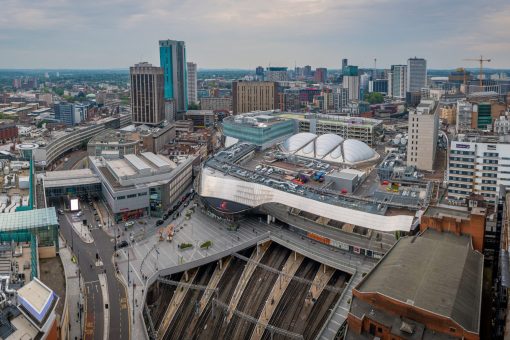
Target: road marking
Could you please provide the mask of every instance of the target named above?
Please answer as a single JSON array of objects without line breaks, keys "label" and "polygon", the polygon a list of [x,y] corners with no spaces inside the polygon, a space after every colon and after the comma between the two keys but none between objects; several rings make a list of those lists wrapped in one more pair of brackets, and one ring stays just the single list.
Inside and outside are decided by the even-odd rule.
[{"label": "road marking", "polygon": [[94,284],[99,282],[99,280],[95,280],[91,281],[83,282],[86,284]]}]

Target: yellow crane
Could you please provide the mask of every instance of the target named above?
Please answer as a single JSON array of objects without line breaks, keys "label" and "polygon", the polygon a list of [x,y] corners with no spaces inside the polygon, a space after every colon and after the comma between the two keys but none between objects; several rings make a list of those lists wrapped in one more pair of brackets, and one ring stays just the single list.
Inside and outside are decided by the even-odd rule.
[{"label": "yellow crane", "polygon": [[491,62],[491,59],[484,59],[482,55],[481,54],[479,59],[463,59],[466,61],[475,61],[479,62],[480,67],[479,68],[479,80],[480,88],[482,88],[483,84],[483,63],[486,62]]}]

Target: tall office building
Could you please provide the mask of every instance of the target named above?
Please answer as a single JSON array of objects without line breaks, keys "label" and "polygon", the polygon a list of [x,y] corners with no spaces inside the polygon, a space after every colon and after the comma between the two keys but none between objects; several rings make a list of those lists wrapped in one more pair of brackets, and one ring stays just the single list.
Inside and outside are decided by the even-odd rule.
[{"label": "tall office building", "polygon": [[305,67],[304,65],[303,71],[303,75],[306,77],[310,77],[312,74],[312,69],[310,65],[306,65]]},{"label": "tall office building", "polygon": [[391,72],[389,76],[390,77],[390,81],[388,85],[389,96],[399,99],[406,99],[406,93],[407,85],[406,87],[407,77],[407,65],[391,65]]},{"label": "tall office building", "polygon": [[456,107],[456,130],[458,133],[471,130],[472,128],[473,104],[465,100],[458,100]]},{"label": "tall office building", "polygon": [[407,92],[419,92],[422,88],[426,87],[427,81],[427,73],[426,60],[422,58],[418,58],[409,58],[407,64]]},{"label": "tall office building", "polygon": [[188,87],[187,83],[186,56],[186,50],[184,41],[166,40],[159,40],[160,60],[160,65],[164,73],[164,96],[165,100],[172,100],[174,103],[175,111],[177,114],[177,119],[181,119],[183,118],[188,106],[188,97],[187,93]]},{"label": "tall office building", "polygon": [[54,104],[55,119],[59,120],[63,123],[69,126],[75,125],[74,120],[74,106],[72,103],[64,102],[58,102]]},{"label": "tall office building", "polygon": [[317,68],[315,71],[314,77],[314,81],[320,83],[325,83],[327,80],[327,68]]},{"label": "tall office building", "polygon": [[433,170],[436,153],[437,141],[438,135],[439,119],[436,108],[439,104],[433,100],[422,100],[415,110],[409,110],[408,127],[408,136],[409,134],[407,149],[407,165],[413,165],[422,170]]},{"label": "tall office building", "polygon": [[187,66],[188,70],[187,71],[188,77],[187,82],[188,80],[188,103],[197,103],[198,101],[197,90],[197,64],[192,62],[187,62]]},{"label": "tall office building", "polygon": [[345,69],[348,65],[348,59],[344,58],[343,60],[342,58],[342,75]]},{"label": "tall office building", "polygon": [[359,76],[358,67],[349,65],[344,68],[343,73],[343,87],[348,89],[348,97],[350,101],[355,100],[360,100],[360,80]]},{"label": "tall office building", "polygon": [[165,118],[164,97],[164,73],[162,68],[153,66],[145,61],[130,68],[132,121],[133,123],[155,125],[162,123]]},{"label": "tall office building", "polygon": [[232,82],[233,112],[235,114],[249,112],[259,110],[272,110],[276,108],[277,90],[277,85],[275,82],[263,81],[240,81],[242,80]]},{"label": "tall office building", "polygon": [[285,81],[289,80],[287,67],[268,67],[265,72],[264,79],[268,81]]},{"label": "tall office building", "polygon": [[255,72],[257,77],[262,78],[263,78],[264,74],[264,68],[261,66],[257,66]]}]

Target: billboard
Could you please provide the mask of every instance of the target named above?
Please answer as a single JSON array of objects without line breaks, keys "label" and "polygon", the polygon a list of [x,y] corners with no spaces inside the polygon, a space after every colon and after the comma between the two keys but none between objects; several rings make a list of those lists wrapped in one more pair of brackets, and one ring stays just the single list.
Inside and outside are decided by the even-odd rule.
[{"label": "billboard", "polygon": [[79,209],[79,201],[76,197],[75,199],[71,199],[70,202],[70,209],[72,212],[80,210]]}]

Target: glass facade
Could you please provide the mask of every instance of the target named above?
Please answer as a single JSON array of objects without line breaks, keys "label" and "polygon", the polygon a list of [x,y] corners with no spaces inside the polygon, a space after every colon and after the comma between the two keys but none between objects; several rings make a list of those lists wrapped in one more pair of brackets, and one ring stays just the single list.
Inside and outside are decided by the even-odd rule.
[{"label": "glass facade", "polygon": [[478,114],[477,127],[480,129],[485,129],[492,124],[491,108],[491,104],[487,103],[480,103],[478,106]]},{"label": "glass facade", "polygon": [[286,120],[281,122],[280,122],[263,127],[252,126],[248,125],[238,124],[231,122],[224,122],[223,125],[224,135],[231,137],[260,146],[271,141],[294,133],[295,129],[294,121],[290,120]]}]

